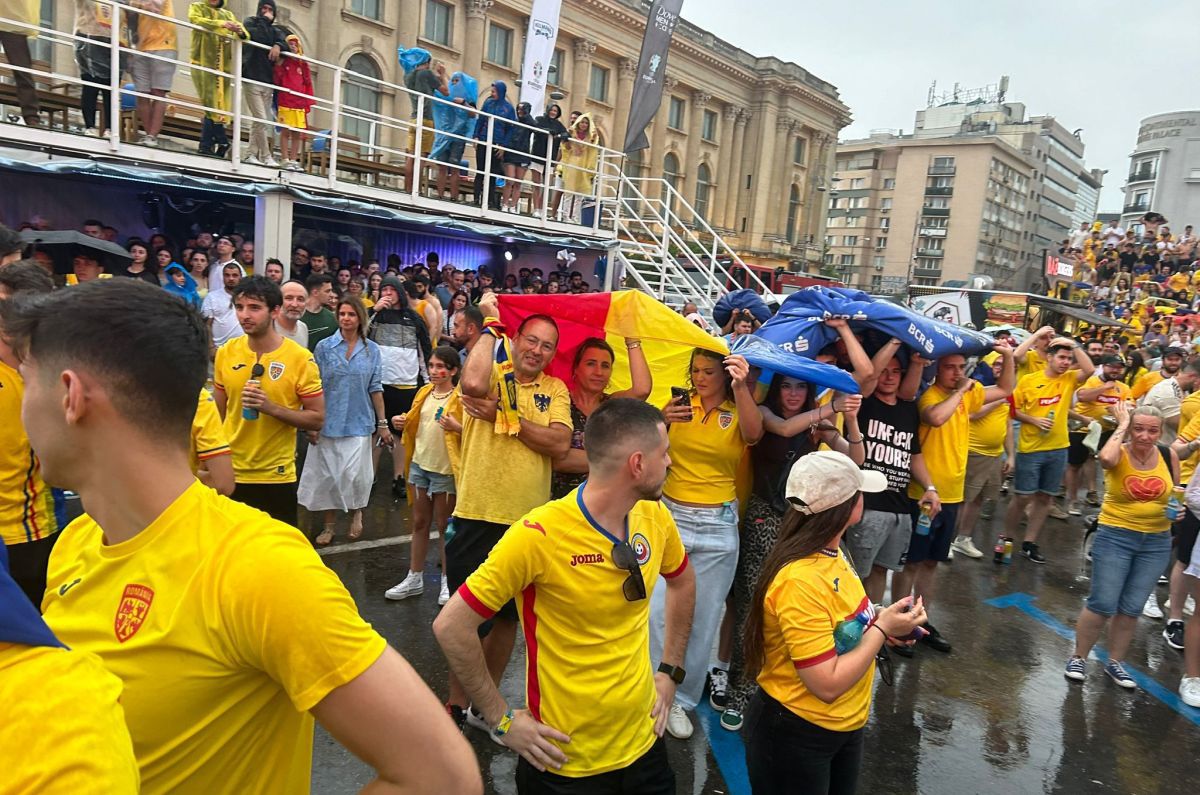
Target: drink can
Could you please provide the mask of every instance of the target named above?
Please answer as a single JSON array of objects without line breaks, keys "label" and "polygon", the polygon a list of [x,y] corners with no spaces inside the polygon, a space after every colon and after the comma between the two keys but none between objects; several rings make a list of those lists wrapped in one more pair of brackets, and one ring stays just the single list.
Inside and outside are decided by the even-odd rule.
[{"label": "drink can", "polygon": [[[252,421],[259,419],[259,410],[254,408],[243,406],[242,409],[242,416],[244,420]],[[246,381],[247,385],[251,385],[258,386],[260,383],[259,379],[253,378]]]},{"label": "drink can", "polygon": [[1014,539],[1010,537],[1005,537],[1004,542],[1004,549],[1003,562],[1006,564],[1011,564],[1014,545]]},{"label": "drink can", "polygon": [[932,521],[928,511],[926,509],[922,509],[917,521],[915,531],[917,535],[925,536],[929,535]]}]

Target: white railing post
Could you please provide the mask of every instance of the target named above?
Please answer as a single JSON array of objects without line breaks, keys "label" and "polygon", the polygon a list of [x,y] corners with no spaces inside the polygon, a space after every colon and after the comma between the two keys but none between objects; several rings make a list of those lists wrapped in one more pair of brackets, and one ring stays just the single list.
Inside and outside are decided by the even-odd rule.
[{"label": "white railing post", "polygon": [[414,122],[415,128],[414,141],[412,177],[409,192],[412,198],[416,199],[420,194],[419,186],[424,180],[424,173],[425,165],[421,156],[424,129],[424,112],[426,95],[420,94],[417,98],[417,104]]},{"label": "white railing post", "polygon": [[552,158],[553,146],[553,138],[548,135],[546,144],[545,163],[543,170],[542,184],[539,188],[542,194],[540,217],[540,225],[544,227],[549,220],[550,188],[552,182],[553,156]]},{"label": "white railing post", "polygon": [[327,176],[330,186],[335,188],[336,182],[337,162],[340,138],[342,80],[344,72],[342,67],[336,67],[334,74],[332,101],[332,119],[330,135],[326,143],[328,150],[328,172]]},{"label": "white railing post", "polygon": [[594,235],[598,232],[602,206],[602,192],[605,177],[603,173],[605,161],[605,152],[601,149],[598,153],[595,178],[593,184],[592,194],[593,204],[593,212],[592,229]]},{"label": "white railing post", "polygon": [[481,184],[480,211],[488,210],[490,206],[489,198],[490,194],[489,185],[491,178],[492,149],[495,124],[495,116],[489,116],[485,144],[485,154]]},{"label": "white railing post", "polygon": [[[120,146],[120,124],[122,100],[121,85],[121,57],[120,36],[121,24],[120,5],[114,0],[109,3],[112,24],[110,28],[110,65],[109,120],[109,142],[112,150],[117,151]],[[136,102],[135,100],[134,123],[136,131],[137,120]]]},{"label": "white railing post", "polygon": [[243,94],[242,43],[241,39],[235,37],[233,41],[232,56],[235,70],[234,75],[233,109],[232,118],[232,131],[233,137],[231,149],[232,170],[237,171],[241,166],[241,141]]},{"label": "white railing post", "polygon": [[670,256],[670,226],[665,212],[660,222],[662,233],[659,255],[660,262],[658,271],[659,281],[659,300],[665,300],[666,275],[666,271],[668,267],[668,260]]}]

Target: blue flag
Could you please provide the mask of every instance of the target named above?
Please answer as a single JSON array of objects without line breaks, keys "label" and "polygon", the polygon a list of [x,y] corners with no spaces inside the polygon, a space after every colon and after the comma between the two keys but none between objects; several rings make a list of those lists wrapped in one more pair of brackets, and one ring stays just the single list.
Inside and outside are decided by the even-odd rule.
[{"label": "blue flag", "polygon": [[62,645],[43,621],[37,610],[8,572],[7,566],[0,566],[0,643],[9,643],[27,646],[45,646],[56,647]]},{"label": "blue flag", "polygon": [[782,349],[752,334],[739,336],[730,347],[731,353],[741,355],[752,365],[764,369],[763,380],[769,381],[770,375],[777,373],[802,380],[807,383],[849,394],[860,394],[859,386],[851,375],[838,367],[820,362]]},{"label": "blue flag", "polygon": [[786,350],[812,358],[837,339],[837,331],[823,324],[825,319],[841,317],[849,319],[852,330],[860,334],[870,329],[896,338],[925,357],[935,359],[952,354],[974,355],[991,350],[996,342],[988,335],[935,320],[889,301],[873,298],[860,290],[811,286],[791,294],[784,302],[775,316],[761,327],[755,334]]}]

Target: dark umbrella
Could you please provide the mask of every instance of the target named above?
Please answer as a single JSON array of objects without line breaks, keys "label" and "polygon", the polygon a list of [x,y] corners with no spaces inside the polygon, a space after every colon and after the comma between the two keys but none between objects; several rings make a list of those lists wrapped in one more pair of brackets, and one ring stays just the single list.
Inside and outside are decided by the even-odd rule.
[{"label": "dark umbrella", "polygon": [[31,257],[34,251],[42,251],[50,255],[53,260],[56,273],[67,274],[73,271],[73,259],[79,252],[85,252],[99,261],[109,273],[126,266],[132,259],[131,254],[116,244],[89,236],[77,231],[44,231],[27,230],[20,232],[20,240],[31,248],[26,255]]}]

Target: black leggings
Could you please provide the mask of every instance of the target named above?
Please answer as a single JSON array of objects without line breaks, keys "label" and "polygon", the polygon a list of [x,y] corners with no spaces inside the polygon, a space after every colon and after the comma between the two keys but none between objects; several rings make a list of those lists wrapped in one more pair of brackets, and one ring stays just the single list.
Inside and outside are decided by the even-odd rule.
[{"label": "black leggings", "polygon": [[863,753],[863,729],[846,732],[832,731],[803,720],[760,689],[751,698],[745,718],[745,755],[753,795],[852,795],[856,789]]}]

